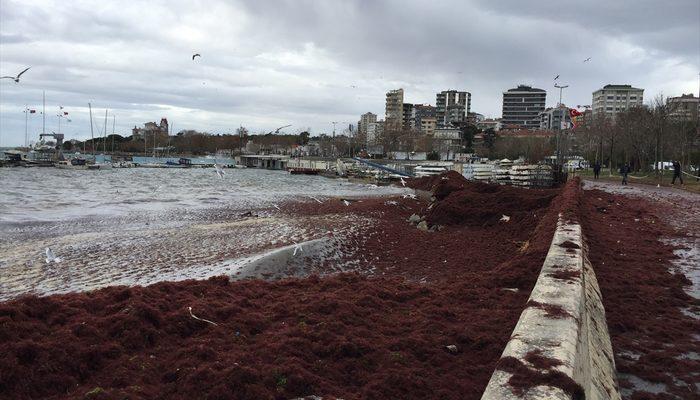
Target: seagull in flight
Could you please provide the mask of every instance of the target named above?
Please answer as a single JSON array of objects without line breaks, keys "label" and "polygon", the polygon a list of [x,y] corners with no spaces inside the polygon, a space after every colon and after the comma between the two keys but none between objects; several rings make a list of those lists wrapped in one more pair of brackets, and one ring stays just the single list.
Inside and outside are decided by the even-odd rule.
[{"label": "seagull in flight", "polygon": [[345,206],[349,206],[351,203],[347,200],[343,199],[342,201]]},{"label": "seagull in flight", "polygon": [[400,177],[400,181],[403,187],[407,186],[406,185],[406,183],[404,179],[402,178],[404,177]]},{"label": "seagull in flight", "polygon": [[11,79],[15,81],[15,83],[19,83],[19,82],[21,75],[31,68],[32,67],[28,67],[21,72],[15,77],[11,76],[6,76],[0,77],[0,79],[4,79],[6,78]]},{"label": "seagull in flight", "polygon": [[61,258],[55,256],[51,249],[47,247],[45,250],[46,258],[46,263],[49,264],[53,262],[55,263],[59,263],[61,262]]},{"label": "seagull in flight", "polygon": [[198,53],[192,55],[192,60],[196,59],[194,58],[196,57],[200,57],[201,59],[201,55]]},{"label": "seagull in flight", "polygon": [[558,79],[560,76],[561,75],[557,75],[554,79],[554,80],[558,80]]},{"label": "seagull in flight", "polygon": [[314,200],[320,204],[323,203],[322,201],[317,198],[313,196],[310,196],[310,198]]},{"label": "seagull in flight", "polygon": [[589,62],[591,59],[591,57],[589,57],[582,62],[586,63],[584,62]]},{"label": "seagull in flight", "polygon": [[217,164],[214,164],[216,172],[219,177],[219,178],[223,179],[225,172],[222,167]]}]

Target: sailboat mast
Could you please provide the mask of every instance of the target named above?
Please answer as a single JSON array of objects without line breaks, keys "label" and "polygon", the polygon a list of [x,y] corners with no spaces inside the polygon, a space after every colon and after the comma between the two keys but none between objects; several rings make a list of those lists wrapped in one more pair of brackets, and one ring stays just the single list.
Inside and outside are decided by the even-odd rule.
[{"label": "sailboat mast", "polygon": [[25,105],[25,147],[28,147],[28,116],[29,112],[28,105]]},{"label": "sailboat mast", "polygon": [[114,153],[114,139],[115,131],[116,115],[113,115],[113,123],[112,140],[112,153]]},{"label": "sailboat mast", "polygon": [[42,134],[44,134],[46,133],[45,128],[45,118],[46,114],[45,109],[45,91],[43,91],[43,100],[42,119]]},{"label": "sailboat mast", "polygon": [[[108,112],[108,109],[105,109],[104,131],[103,140],[103,157],[106,152],[106,132],[107,132],[106,128]],[[106,161],[106,156],[105,159]]]},{"label": "sailboat mast", "polygon": [[88,103],[89,107],[90,122],[91,128],[91,133],[92,151],[94,157],[95,144],[94,146],[94,134],[92,117],[91,104],[92,103]]}]

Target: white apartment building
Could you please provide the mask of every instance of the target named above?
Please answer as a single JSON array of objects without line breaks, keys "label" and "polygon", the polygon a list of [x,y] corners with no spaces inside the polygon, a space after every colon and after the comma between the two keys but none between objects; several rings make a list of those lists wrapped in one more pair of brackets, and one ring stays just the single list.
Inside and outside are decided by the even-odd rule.
[{"label": "white apartment building", "polygon": [[633,107],[641,107],[643,104],[643,95],[644,89],[635,88],[630,85],[615,85],[609,84],[594,92],[593,91],[592,108],[593,118],[597,118],[602,115],[613,118],[619,113]]},{"label": "white apartment building", "polygon": [[667,99],[667,104],[669,111],[669,117],[672,119],[681,121],[682,120],[691,121],[698,120],[700,113],[700,98],[696,97],[692,94],[684,94],[678,97],[671,97]]},{"label": "white apartment building", "polygon": [[378,145],[384,130],[384,120],[373,122],[367,124],[366,130],[367,146],[373,146]]}]

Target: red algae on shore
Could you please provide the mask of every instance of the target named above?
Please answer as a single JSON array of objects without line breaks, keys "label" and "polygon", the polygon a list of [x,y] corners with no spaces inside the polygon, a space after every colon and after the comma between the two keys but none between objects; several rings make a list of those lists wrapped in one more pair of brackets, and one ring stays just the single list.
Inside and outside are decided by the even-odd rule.
[{"label": "red algae on shore", "polygon": [[594,268],[601,291],[618,372],[624,377],[631,375],[657,386],[658,393],[645,392],[643,387],[636,387],[627,379],[620,379],[620,385],[627,398],[636,399],[700,398],[700,360],[691,356],[700,354],[700,343],[697,336],[700,331],[700,321],[695,317],[700,311],[700,302],[684,292],[683,286],[690,282],[681,274],[675,273],[671,262],[674,258],[673,247],[658,241],[663,237],[672,237],[676,234],[665,221],[671,211],[643,199],[612,194],[596,190],[586,190],[583,197],[581,215],[582,226],[589,246],[588,256]]},{"label": "red algae on shore", "polygon": [[[429,204],[411,199],[363,199],[346,206],[339,201],[286,204],[282,210],[300,217],[353,214],[376,222],[344,238],[339,249],[344,258],[359,259],[357,273],[327,274],[333,268],[332,262],[316,276],[267,282],[258,280],[231,282],[223,277],[203,281],[165,282],[146,287],[114,287],[87,293],[17,299],[0,304],[0,343],[6,355],[0,359],[0,397],[11,399],[37,398],[260,399],[287,399],[309,395],[348,399],[479,399],[529,297],[547,252],[560,211],[570,205],[577,184],[572,184],[557,196],[557,190],[539,192],[513,189],[512,195],[524,194],[523,210],[515,209],[516,199],[506,200],[514,215],[520,211],[519,223],[488,224],[488,218],[473,224],[456,223],[436,232],[420,231],[406,220],[412,213],[427,215],[442,202]],[[484,189],[463,182],[442,201],[458,196],[479,197],[469,191]],[[480,206],[498,209],[497,198]],[[211,324],[191,317],[188,306],[197,317],[217,323]],[[454,353],[443,350],[450,344],[459,349]]]}]

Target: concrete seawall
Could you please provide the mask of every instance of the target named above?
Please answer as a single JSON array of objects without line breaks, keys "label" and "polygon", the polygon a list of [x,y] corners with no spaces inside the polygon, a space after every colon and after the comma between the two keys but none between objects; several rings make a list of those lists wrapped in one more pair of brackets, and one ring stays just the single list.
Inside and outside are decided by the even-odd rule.
[{"label": "concrete seawall", "polygon": [[535,286],[483,395],[481,400],[514,399],[620,399],[616,378],[614,360],[599,287],[592,267],[587,258],[587,249],[579,223],[567,222],[561,215],[548,253]]}]

